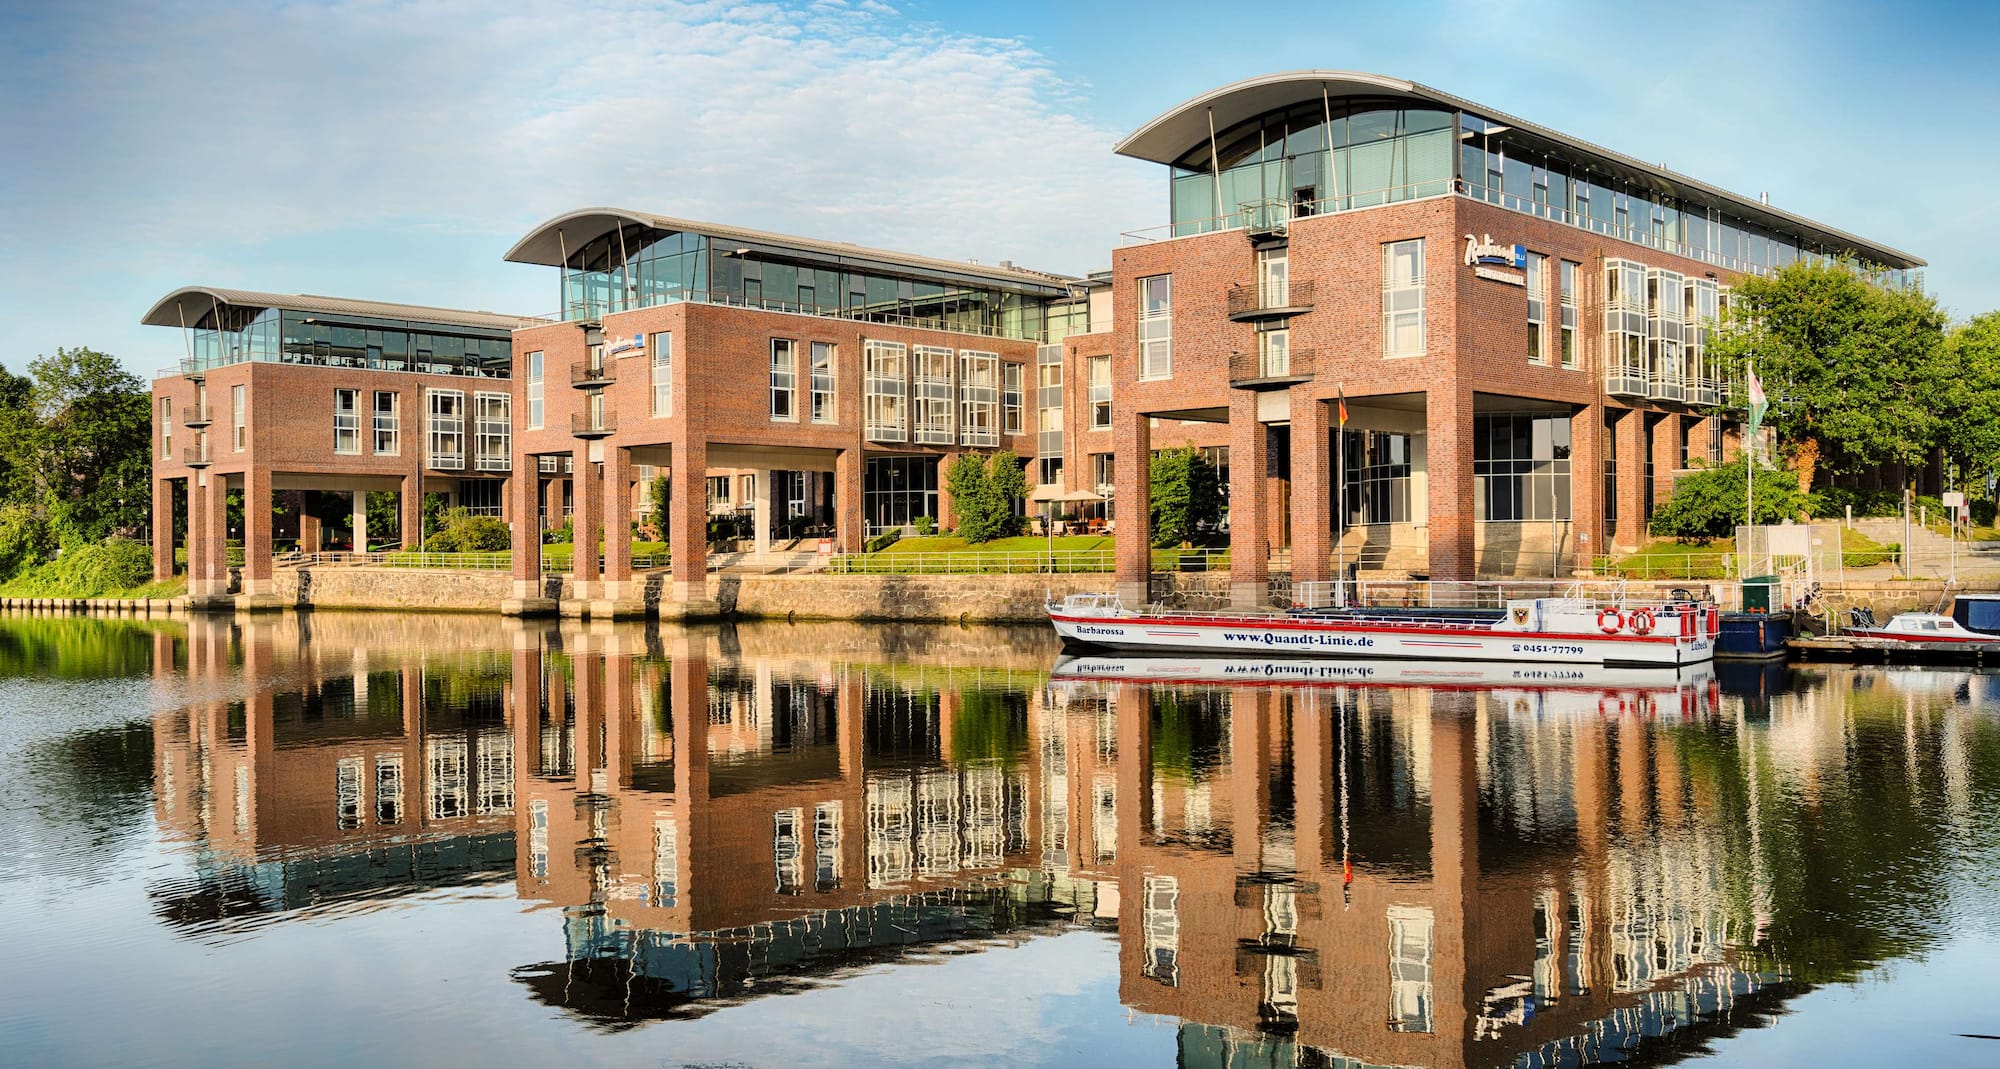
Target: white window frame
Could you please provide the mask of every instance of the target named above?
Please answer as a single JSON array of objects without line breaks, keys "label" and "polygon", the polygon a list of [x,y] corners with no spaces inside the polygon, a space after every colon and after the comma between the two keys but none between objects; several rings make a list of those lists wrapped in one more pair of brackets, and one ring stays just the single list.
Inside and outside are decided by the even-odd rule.
[{"label": "white window frame", "polygon": [[652,415],[656,418],[664,418],[673,416],[673,388],[672,377],[673,355],[673,336],[671,332],[656,332],[648,336],[649,373],[652,393],[651,402]]},{"label": "white window frame", "polygon": [[997,353],[966,350],[960,350],[958,362],[960,407],[959,420],[960,431],[959,440],[962,445],[990,448],[999,445],[999,358]]},{"label": "white window frame", "polygon": [[1137,279],[1139,360],[1139,380],[1146,381],[1170,379],[1173,373],[1172,344],[1172,274],[1161,274]]},{"label": "white window frame", "polygon": [[947,347],[917,345],[911,350],[912,441],[918,444],[951,445],[955,440],[953,421],[954,397],[952,376],[953,350]]},{"label": "white window frame", "polygon": [[[1382,329],[1384,357],[1394,359],[1420,357],[1427,352],[1426,329],[1425,241],[1422,237],[1384,243],[1382,277]],[[1407,265],[1407,269],[1398,269],[1399,261]]]},{"label": "white window frame", "polygon": [[1289,328],[1280,326],[1276,329],[1257,331],[1258,342],[1259,378],[1279,378],[1291,375],[1291,352],[1289,346]]},{"label": "white window frame", "polygon": [[1580,365],[1580,354],[1577,347],[1578,325],[1578,305],[1577,284],[1582,268],[1578,262],[1563,260],[1558,263],[1556,282],[1558,290],[1560,321],[1558,347],[1560,366],[1567,369],[1577,369]]},{"label": "white window frame", "polygon": [[1002,365],[1002,406],[1003,434],[1017,436],[1024,433],[1024,404],[1025,372],[1024,365],[1010,362]]},{"label": "white window frame", "polygon": [[838,422],[837,397],[837,347],[832,342],[812,341],[807,344],[809,363],[808,374],[810,421],[815,424],[832,424]]},{"label": "white window frame", "polygon": [[173,412],[174,399],[170,397],[160,398],[161,458],[168,461],[172,458]]},{"label": "white window frame", "polygon": [[463,390],[433,388],[427,391],[428,423],[428,465],[435,469],[462,469],[465,465],[465,395]]},{"label": "white window frame", "polygon": [[334,401],[334,431],[333,452],[338,455],[359,455],[361,451],[359,435],[360,423],[358,405],[359,389],[336,389]]},{"label": "white window frame", "polygon": [[482,471],[511,471],[511,395],[494,391],[474,393],[473,401],[475,469]]},{"label": "white window frame", "polygon": [[902,343],[869,340],[864,342],[864,360],[866,375],[864,386],[864,436],[869,442],[904,442],[908,440],[908,381],[909,359],[907,346]]},{"label": "white window frame", "polygon": [[233,385],[231,390],[232,412],[232,443],[234,452],[242,452],[247,449],[248,439],[247,384]]},{"label": "white window frame", "polygon": [[1544,254],[1529,252],[1526,256],[1524,268],[1526,295],[1526,320],[1530,332],[1529,363],[1539,366],[1547,366],[1550,362],[1546,291],[1548,281],[1547,258]]},{"label": "white window frame", "polygon": [[1111,429],[1112,423],[1112,401],[1113,397],[1112,360],[1110,356],[1096,356],[1089,358],[1088,379],[1089,400],[1091,408],[1090,429],[1095,430]]},{"label": "white window frame", "polygon": [[[400,393],[393,391],[375,390],[371,398],[371,422],[373,451],[375,455],[400,456]],[[390,405],[386,411],[380,406],[384,396],[390,399]]]},{"label": "white window frame", "polygon": [[523,394],[527,420],[527,429],[540,429],[544,426],[545,356],[543,351],[533,351],[526,354]]},{"label": "white window frame", "polygon": [[775,422],[798,422],[799,414],[797,402],[798,370],[798,343],[792,339],[773,338],[770,345],[770,419]]}]

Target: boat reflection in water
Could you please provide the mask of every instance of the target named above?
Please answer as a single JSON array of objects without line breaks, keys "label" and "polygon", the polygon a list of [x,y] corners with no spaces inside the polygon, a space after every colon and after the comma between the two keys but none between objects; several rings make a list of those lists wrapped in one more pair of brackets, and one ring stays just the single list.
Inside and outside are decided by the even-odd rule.
[{"label": "boat reflection in water", "polygon": [[[1881,932],[1844,947],[1786,904],[1798,878],[1771,859],[1819,851],[1863,885],[1871,862],[1768,785],[1839,761],[1868,720],[1811,715],[1754,727],[1708,665],[1662,673],[1494,667],[1062,657],[1034,634],[829,626],[708,630],[496,628],[360,654],[327,622],[192,626],[185,638],[161,634],[163,661],[215,696],[157,719],[157,817],[201,852],[199,878],[152,889],[159,915],[197,937],[310,911],[335,912],[428,887],[511,880],[521,900],[560,916],[560,942],[513,974],[523,993],[598,1028],[623,1029],[836,981],[856,970],[1088,928],[1116,934],[1121,1003],[1177,1022],[1180,1065],[1552,1065],[1675,1055],[1775,1012],[1797,993],[1912,948]],[[1946,694],[1909,738],[1963,754],[1965,727]],[[1825,702],[1869,708],[1871,677],[1820,673],[1802,682]],[[1946,786],[1942,836],[1972,813],[1964,775]],[[1791,678],[1756,676],[1758,702]]]}]

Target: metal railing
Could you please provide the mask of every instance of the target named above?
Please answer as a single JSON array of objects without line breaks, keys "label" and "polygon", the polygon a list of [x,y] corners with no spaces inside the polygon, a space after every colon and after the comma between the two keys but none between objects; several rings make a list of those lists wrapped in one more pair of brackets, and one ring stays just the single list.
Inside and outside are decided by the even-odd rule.
[{"label": "metal railing", "polygon": [[1229,377],[1231,382],[1245,382],[1284,378],[1310,378],[1315,375],[1317,351],[1310,348],[1291,348],[1280,354],[1266,351],[1250,352],[1234,351],[1229,356]]},{"label": "metal railing", "polygon": [[1500,610],[1511,600],[1535,598],[1573,598],[1595,604],[1622,604],[1636,593],[1623,578],[1585,580],[1563,579],[1482,581],[1386,580],[1293,582],[1288,602],[1292,608],[1326,608],[1341,604],[1343,592],[1348,607],[1472,610]]},{"label": "metal railing", "polygon": [[[414,550],[378,550],[369,552],[331,551],[285,555],[274,559],[275,564],[286,567],[377,567],[446,570],[503,571],[512,569],[512,551],[494,551],[437,553]],[[542,567],[545,572],[561,573],[573,570],[574,548],[564,543],[542,547]],[[664,568],[670,564],[670,555],[666,553],[633,554],[631,565],[634,569]],[[231,563],[241,564],[241,550],[237,550],[237,559]]]},{"label": "metal railing", "polygon": [[1647,393],[1648,385],[1647,376],[1642,369],[1615,366],[1605,368],[1605,389],[1608,394],[1624,396],[1644,397]]},{"label": "metal railing", "polygon": [[182,407],[181,414],[182,425],[193,430],[208,426],[213,422],[209,407],[205,405],[191,405]]},{"label": "metal railing", "polygon": [[[989,324],[964,322],[938,316],[920,316],[874,309],[838,309],[775,299],[749,298],[743,295],[717,291],[685,290],[674,294],[652,295],[644,299],[569,302],[563,311],[533,318],[551,321],[591,321],[600,319],[603,315],[679,303],[696,303],[753,309],[943,332],[1032,341],[1040,341],[1040,334],[1031,335]],[[1062,281],[1051,276],[1047,284],[1052,288],[1060,286]],[[967,264],[968,269],[977,271],[977,265]]]},{"label": "metal railing", "polygon": [[1314,304],[1315,288],[1312,280],[1296,280],[1288,282],[1241,284],[1229,286],[1226,293],[1227,312],[1230,317],[1249,315],[1259,312],[1310,308]]},{"label": "metal railing", "polygon": [[604,437],[616,432],[617,420],[613,413],[606,413],[594,420],[589,413],[574,413],[571,418],[571,432],[573,437],[588,438]]},{"label": "metal railing", "polygon": [[617,380],[617,366],[609,361],[596,362],[588,360],[574,362],[571,367],[571,385],[577,388],[589,388],[609,385]]},{"label": "metal railing", "polygon": [[193,468],[205,468],[213,462],[205,447],[188,447],[183,450],[182,459],[184,465]]}]

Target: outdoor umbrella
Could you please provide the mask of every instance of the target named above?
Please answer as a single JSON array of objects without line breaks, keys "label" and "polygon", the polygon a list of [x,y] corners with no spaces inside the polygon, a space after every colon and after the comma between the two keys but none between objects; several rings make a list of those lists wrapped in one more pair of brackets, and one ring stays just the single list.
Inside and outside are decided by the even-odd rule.
[{"label": "outdoor umbrella", "polygon": [[1105,500],[1105,496],[1089,489],[1064,491],[1056,484],[1044,484],[1037,487],[1028,500],[1046,504],[1044,528],[1048,538],[1050,562],[1049,567],[1052,573],[1055,569],[1053,538],[1054,505],[1066,503],[1093,503]]}]

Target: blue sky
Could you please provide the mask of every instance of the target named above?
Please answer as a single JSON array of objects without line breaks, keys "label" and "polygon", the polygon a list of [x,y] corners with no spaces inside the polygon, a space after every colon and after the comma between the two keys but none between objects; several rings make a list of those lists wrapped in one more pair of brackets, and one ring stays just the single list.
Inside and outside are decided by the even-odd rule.
[{"label": "blue sky", "polygon": [[1157,167],[1112,156],[1116,139],[1178,101],[1238,77],[1299,68],[1359,69],[1410,78],[1744,193],[1927,258],[1927,285],[1960,317],[2000,307],[1995,153],[1986,135],[2000,98],[1991,58],[2000,42],[2000,5],[1672,4],[1619,15],[1602,3],[1288,4],[819,0],[804,3],[392,0],[0,4],[0,361],[13,370],[62,344],[107,349],[144,376],[180,356],[178,334],[137,324],[159,295],[188,282],[541,314],[557,304],[551,271],[501,262],[506,247],[544,217],[602,203],[925,252],[1077,272],[1106,266],[1118,233],[1164,221],[1166,184]]}]

